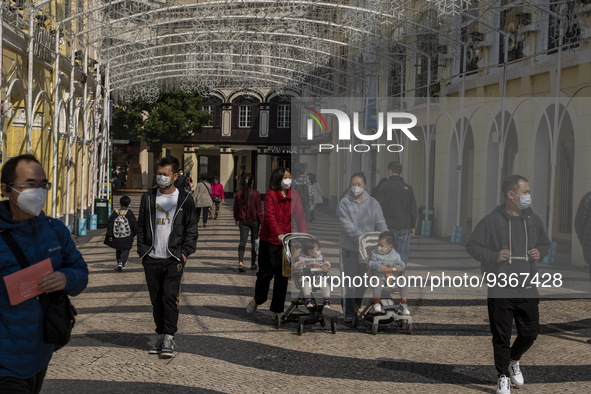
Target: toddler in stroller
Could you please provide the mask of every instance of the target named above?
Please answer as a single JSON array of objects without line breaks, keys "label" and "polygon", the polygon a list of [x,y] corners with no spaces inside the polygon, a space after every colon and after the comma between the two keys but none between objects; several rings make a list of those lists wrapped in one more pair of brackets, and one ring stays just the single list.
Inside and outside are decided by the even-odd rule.
[{"label": "toddler in stroller", "polygon": [[[373,287],[373,305],[374,313],[383,313],[383,309],[380,301],[381,297],[382,289],[386,287],[393,287],[395,278],[403,275],[406,265],[401,259],[400,255],[395,251],[395,239],[390,232],[387,231],[380,234],[378,238],[378,243],[374,250],[370,256],[368,264],[371,271],[371,275],[379,279],[379,286]],[[401,298],[401,311],[403,315],[409,316],[410,312],[407,305],[407,296],[408,290],[406,286],[399,286]]]},{"label": "toddler in stroller", "polygon": [[[399,327],[404,327],[408,334],[412,334],[412,317],[408,308],[404,304],[396,305],[392,299],[391,292],[397,288],[402,298],[402,302],[406,302],[407,286],[394,286],[400,284],[406,284],[404,280],[400,282],[400,276],[404,275],[405,264],[395,250],[395,238],[388,232],[379,233],[373,232],[362,235],[359,240],[359,252],[362,259],[367,262],[369,266],[370,284],[372,288],[373,302],[368,304],[365,308],[360,308],[353,321],[353,325],[357,326],[360,322],[366,320],[372,322],[372,334],[377,334],[380,325],[396,322]],[[388,291],[389,297],[381,297],[384,290]]]},{"label": "toddler in stroller", "polygon": [[[304,275],[308,274],[306,279],[311,278],[311,275],[323,277],[326,277],[327,273],[330,268],[330,263],[323,258],[320,247],[320,243],[315,239],[303,239],[301,246],[301,250],[299,254],[295,259],[294,263],[294,267],[297,278],[302,289],[303,296],[305,299],[306,307],[311,308],[316,304],[312,296],[312,284],[310,280],[304,280]],[[323,302],[324,308],[330,308],[330,287],[326,281],[320,280],[320,284],[319,288],[322,290]]]},{"label": "toddler in stroller", "polygon": [[[276,321],[276,328],[280,327],[281,323],[288,321],[294,321],[298,322],[297,335],[303,335],[304,325],[319,323],[322,327],[326,327],[326,321],[330,322],[331,333],[336,333],[336,316],[324,316],[323,309],[330,306],[330,286],[326,277],[331,264],[324,259],[320,250],[320,244],[312,235],[304,233],[291,233],[285,235],[282,241],[286,262],[290,265],[284,271],[289,271],[292,278],[292,284],[298,292],[292,300],[291,304],[281,318]],[[317,288],[322,289],[323,305],[317,305],[312,293]],[[300,306],[306,306],[303,311]]]}]

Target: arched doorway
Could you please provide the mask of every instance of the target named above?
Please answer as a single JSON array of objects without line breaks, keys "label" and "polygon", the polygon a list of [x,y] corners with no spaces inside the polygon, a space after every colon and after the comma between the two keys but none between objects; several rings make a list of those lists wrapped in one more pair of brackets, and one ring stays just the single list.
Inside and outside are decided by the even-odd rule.
[{"label": "arched doorway", "polygon": [[[495,116],[496,123],[492,125],[488,140],[487,175],[485,205],[487,213],[492,211],[498,203],[500,194],[500,185],[498,181],[499,169],[499,149],[503,146],[503,154],[500,178],[501,184],[506,177],[515,173],[516,171],[515,165],[518,151],[518,144],[517,133],[515,123],[509,112],[505,112],[504,119],[505,124],[502,128],[503,119],[500,113]],[[505,136],[503,145],[503,136]]]}]

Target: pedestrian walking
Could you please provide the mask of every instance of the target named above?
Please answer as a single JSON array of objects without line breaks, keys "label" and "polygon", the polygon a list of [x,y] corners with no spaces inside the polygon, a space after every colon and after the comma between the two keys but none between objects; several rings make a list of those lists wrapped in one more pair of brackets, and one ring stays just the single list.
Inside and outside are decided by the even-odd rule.
[{"label": "pedestrian walking", "polygon": [[[376,199],[380,204],[389,230],[396,239],[396,251],[400,254],[401,260],[405,262],[408,268],[409,262],[409,249],[410,237],[414,236],[415,232],[417,217],[417,208],[416,201],[413,189],[400,175],[402,172],[402,166],[398,161],[389,162],[387,171],[388,181],[380,182],[375,193]],[[401,303],[404,311],[410,314],[408,307],[407,288],[404,295],[401,299]]]},{"label": "pedestrian walking", "polygon": [[583,196],[581,200],[575,216],[574,225],[575,231],[583,249],[583,255],[585,261],[589,266],[590,281],[591,279],[591,192],[588,192]]},{"label": "pedestrian walking", "polygon": [[239,272],[245,272],[243,261],[249,232],[251,236],[251,270],[257,269],[257,249],[256,244],[258,240],[258,235],[260,227],[263,222],[263,218],[260,193],[255,188],[253,175],[249,173],[245,173],[242,177],[241,184],[241,189],[236,194],[233,207],[234,218],[240,230],[240,239],[238,248]]},{"label": "pedestrian walking", "polygon": [[203,220],[203,228],[206,228],[208,219],[211,215],[210,210],[213,204],[211,196],[211,186],[207,179],[207,174],[201,174],[195,190],[193,193],[194,200],[196,209],[197,223],[199,223],[202,214]]},{"label": "pedestrian walking", "polygon": [[319,183],[317,181],[316,175],[313,173],[309,173],[308,176],[310,181],[311,187],[311,191],[312,199],[310,204],[309,221],[311,222],[315,221],[315,209],[316,205],[324,204],[324,200],[322,194],[322,190]]},{"label": "pedestrian walking", "polygon": [[410,237],[415,235],[415,231],[417,218],[417,208],[416,201],[413,189],[400,175],[402,172],[402,165],[396,161],[388,163],[388,180],[380,184],[376,193],[376,200],[380,203],[389,231],[393,234],[396,239],[396,251],[400,254],[402,261],[408,264],[409,246]]},{"label": "pedestrian walking", "polygon": [[187,178],[184,174],[183,169],[179,169],[179,171],[178,178],[174,181],[174,185],[178,190],[182,190],[185,191],[187,187]]},{"label": "pedestrian walking", "polygon": [[304,212],[306,220],[309,220],[310,216],[310,206],[313,200],[312,188],[310,180],[306,172],[305,168],[302,167],[297,170],[297,176],[293,182],[293,189],[299,194]]},{"label": "pedestrian walking", "polygon": [[141,201],[138,222],[138,252],[143,265],[153,311],[153,316],[156,327],[157,338],[153,347],[149,350],[149,354],[158,354],[162,358],[173,358],[175,346],[174,336],[177,331],[179,312],[178,308],[180,284],[188,256],[195,252],[198,235],[197,222],[193,198],[182,189],[178,189],[173,185],[179,174],[179,161],[173,157],[164,157],[158,164],[156,179],[158,187],[143,194]]},{"label": "pedestrian walking", "polygon": [[122,272],[125,268],[133,242],[133,240],[138,231],[138,224],[135,216],[133,212],[129,207],[131,200],[127,195],[120,198],[120,209],[114,211],[108,220],[105,240],[105,244],[116,250],[116,265],[115,270]]},{"label": "pedestrian walking", "polygon": [[[495,365],[498,379],[497,394],[510,394],[511,383],[518,388],[524,386],[524,379],[520,364],[521,358],[533,344],[539,332],[539,294],[533,282],[538,271],[535,264],[543,259],[549,250],[550,243],[541,220],[531,209],[531,189],[527,179],[519,175],[511,175],[502,183],[503,203],[479,222],[466,245],[466,249],[470,255],[481,263],[482,272],[487,273],[487,279],[492,273],[498,280],[494,282],[501,284],[502,278],[509,278],[506,286],[489,287],[487,301],[489,322],[492,338]],[[511,341],[513,320],[517,330],[517,337],[511,346]],[[520,279],[516,282],[510,280],[512,277]]]},{"label": "pedestrian walking", "polygon": [[225,200],[225,195],[223,187],[220,182],[219,176],[214,176],[213,181],[211,188],[211,196],[213,203],[213,212],[210,211],[209,218],[217,219],[219,211],[220,203]]},{"label": "pedestrian walking", "polygon": [[[45,311],[41,303],[41,297],[33,297],[11,306],[6,284],[9,275],[21,270],[41,264],[49,258],[53,272],[45,276],[35,284],[41,292],[52,294],[62,291],[71,296],[78,295],[87,287],[88,273],[87,265],[72,239],[69,231],[61,221],[45,215],[42,209],[46,202],[48,191],[52,185],[47,179],[46,173],[38,160],[32,155],[26,154],[12,158],[4,163],[1,173],[1,193],[7,200],[0,202],[0,267],[4,280],[0,280],[0,391],[4,393],[40,393],[48,366],[54,351],[61,347],[45,340]],[[19,287],[26,283],[19,283]]]},{"label": "pedestrian walking", "polygon": [[[352,175],[350,182],[350,188],[346,195],[340,200],[338,207],[338,216],[341,223],[341,230],[339,240],[343,273],[347,277],[351,278],[352,283],[354,277],[358,276],[362,277],[367,271],[366,265],[362,263],[359,251],[359,239],[364,233],[380,231],[378,232],[388,231],[382,210],[379,203],[366,191],[366,177],[364,173],[360,172]],[[351,322],[359,306],[361,305],[364,289],[344,287],[344,310],[346,322]]]},{"label": "pedestrian walking", "polygon": [[115,170],[113,172],[111,177],[111,181],[113,185],[113,190],[116,190],[121,189],[125,187],[126,177],[125,173],[122,171],[121,166],[116,166]]},{"label": "pedestrian walking", "polygon": [[299,232],[307,233],[308,231],[300,198],[297,192],[291,189],[292,182],[291,174],[287,168],[280,167],[273,171],[270,178],[270,188],[265,195],[263,224],[260,233],[259,256],[259,269],[255,286],[255,294],[246,307],[247,313],[253,313],[258,306],[266,302],[271,280],[274,279],[273,294],[270,309],[273,313],[273,320],[277,323],[283,315],[288,282],[288,278],[283,275],[283,253],[282,240],[285,235],[292,232],[292,213]]}]

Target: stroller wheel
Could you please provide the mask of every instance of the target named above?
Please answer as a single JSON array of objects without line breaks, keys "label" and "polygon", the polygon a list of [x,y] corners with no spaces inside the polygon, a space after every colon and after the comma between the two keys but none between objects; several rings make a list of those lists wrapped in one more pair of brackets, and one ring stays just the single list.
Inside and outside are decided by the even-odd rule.
[{"label": "stroller wheel", "polygon": [[357,315],[353,315],[352,322],[352,327],[357,327],[358,321],[358,317]]},{"label": "stroller wheel", "polygon": [[321,326],[322,327],[324,327],[322,328],[326,327],[326,322],[324,318],[323,318],[319,320],[319,322]]},{"label": "stroller wheel", "polygon": [[373,324],[372,327],[372,335],[377,335],[379,327],[379,324]]},{"label": "stroller wheel", "polygon": [[411,323],[407,323],[406,328],[406,333],[409,335],[411,335],[413,331],[413,324]]},{"label": "stroller wheel", "polygon": [[336,322],[335,320],[331,320],[331,324],[330,325],[332,334],[336,334]]},{"label": "stroller wheel", "polygon": [[299,325],[298,323],[297,331],[297,335],[301,336],[303,334],[304,330],[304,325],[305,324],[301,323]]},{"label": "stroller wheel", "polygon": [[406,320],[398,320],[397,323],[399,327],[403,327],[404,323],[405,325]]}]

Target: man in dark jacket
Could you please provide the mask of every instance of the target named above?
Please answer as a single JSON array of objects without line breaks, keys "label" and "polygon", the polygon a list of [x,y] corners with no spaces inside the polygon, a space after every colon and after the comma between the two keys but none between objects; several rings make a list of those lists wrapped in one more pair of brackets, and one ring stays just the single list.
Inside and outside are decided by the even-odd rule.
[{"label": "man in dark jacket", "polygon": [[157,339],[155,345],[149,350],[149,354],[159,354],[161,358],[172,358],[175,344],[173,338],[177,330],[178,316],[178,300],[182,275],[188,256],[196,251],[196,243],[198,235],[196,214],[193,199],[188,193],[175,187],[174,182],[178,178],[179,162],[175,157],[165,157],[159,162],[156,179],[158,187],[147,192],[142,196],[138,220],[138,253],[142,262],[153,308],[153,315],[156,326]]},{"label": "man in dark jacket", "polygon": [[[414,236],[415,232],[417,217],[417,210],[416,201],[412,187],[404,182],[403,178],[400,175],[402,171],[402,165],[396,161],[388,163],[388,181],[381,181],[375,192],[375,198],[379,203],[382,209],[387,226],[390,232],[396,239],[395,249],[400,255],[402,261],[408,265],[410,236]],[[402,314],[406,315],[410,315],[410,311],[407,305],[408,299],[404,295],[401,299]]]},{"label": "man in dark jacket", "polygon": [[[88,271],[86,263],[76,247],[66,226],[60,221],[45,215],[42,210],[46,202],[47,194],[52,185],[47,180],[46,174],[39,161],[30,154],[13,157],[4,164],[1,175],[1,195],[9,199],[0,202],[0,231],[4,234],[10,234],[22,251],[28,265],[35,265],[49,258],[54,272],[38,280],[37,287],[43,292],[65,291],[70,296],[78,295],[86,286],[88,281]],[[45,313],[38,298],[34,297],[14,305],[10,304],[7,290],[4,280],[0,280],[0,393],[39,393],[52,355],[60,347],[44,341],[44,323]],[[21,266],[3,235],[0,239],[0,271],[4,277],[21,270]]]},{"label": "man in dark jacket", "polygon": [[[512,175],[505,180],[501,188],[505,202],[484,218],[478,224],[466,246],[468,253],[480,262],[487,284],[493,285],[493,278],[495,286],[489,286],[487,302],[490,328],[492,335],[495,365],[498,376],[497,394],[510,394],[510,382],[519,388],[525,383],[518,363],[522,355],[532,346],[539,332],[539,294],[535,286],[537,270],[535,263],[541,261],[549,251],[550,243],[541,220],[531,209],[530,186],[526,178],[518,175]],[[515,320],[518,335],[511,347],[510,343],[513,321]]]},{"label": "man in dark jacket", "polygon": [[589,265],[590,279],[591,281],[591,191],[590,193],[585,194],[581,200],[575,217],[574,225],[577,236],[582,246],[584,258],[585,262]]},{"label": "man in dark jacket", "polygon": [[389,231],[396,237],[396,244],[395,249],[400,255],[403,262],[408,263],[409,245],[409,238],[415,234],[417,215],[417,207],[414,192],[411,186],[405,183],[403,178],[400,175],[402,171],[402,166],[399,162],[393,161],[388,164],[388,181],[381,182],[375,196],[376,200],[380,203]]}]

